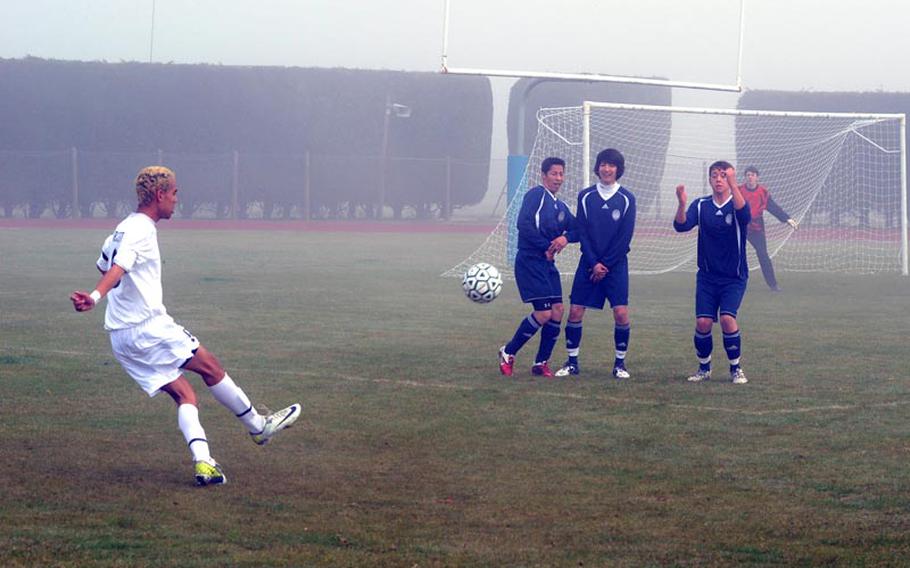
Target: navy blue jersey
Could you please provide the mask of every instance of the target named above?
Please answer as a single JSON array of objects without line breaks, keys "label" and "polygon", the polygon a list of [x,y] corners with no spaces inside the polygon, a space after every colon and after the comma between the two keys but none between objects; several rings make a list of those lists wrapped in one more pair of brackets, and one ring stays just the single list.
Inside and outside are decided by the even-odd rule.
[{"label": "navy blue jersey", "polygon": [[580,262],[590,269],[599,262],[611,270],[619,263],[627,259],[634,230],[636,214],[636,204],[634,195],[622,185],[609,199],[604,200],[598,191],[596,184],[585,189],[579,194],[576,215],[582,255]]},{"label": "navy blue jersey", "polygon": [[524,198],[518,216],[517,224],[518,232],[518,247],[519,253],[536,253],[543,258],[553,239],[565,235],[570,242],[577,242],[577,236],[574,231],[575,221],[571,212],[566,204],[542,186],[537,186],[529,190]]},{"label": "navy blue jersey", "polygon": [[732,196],[721,206],[716,205],[711,195],[695,199],[687,209],[685,223],[679,224],[674,218],[674,229],[679,232],[686,232],[698,225],[697,260],[699,273],[707,275],[748,280],[748,271],[746,256],[746,243],[747,227],[751,220],[751,214],[748,202],[739,210],[734,209]]}]

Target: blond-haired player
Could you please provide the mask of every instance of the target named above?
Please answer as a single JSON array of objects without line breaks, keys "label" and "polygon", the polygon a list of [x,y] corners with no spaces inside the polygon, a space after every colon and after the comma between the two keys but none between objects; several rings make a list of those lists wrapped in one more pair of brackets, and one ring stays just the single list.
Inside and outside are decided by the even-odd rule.
[{"label": "blond-haired player", "polygon": [[70,297],[77,312],[90,311],[104,296],[108,298],[104,325],[109,334],[114,355],[124,369],[150,397],[162,390],[172,397],[177,405],[178,424],[193,457],[195,482],[199,486],[226,483],[226,478],[220,465],[212,458],[205,432],[200,423],[195,390],[183,374],[184,369],[200,375],[214,397],[241,420],[256,444],[265,444],[279,431],[292,425],[300,415],[301,404],[294,404],[269,416],[259,414],[241,388],[236,385],[215,356],[199,343],[195,337],[172,319],[162,302],[161,259],[158,245],[156,224],[159,220],[171,218],[177,203],[176,177],[170,169],[158,165],[141,169],[135,181],[138,203],[137,211],[125,218],[105,241],[96,265],[103,274],[92,292],[74,291]]}]

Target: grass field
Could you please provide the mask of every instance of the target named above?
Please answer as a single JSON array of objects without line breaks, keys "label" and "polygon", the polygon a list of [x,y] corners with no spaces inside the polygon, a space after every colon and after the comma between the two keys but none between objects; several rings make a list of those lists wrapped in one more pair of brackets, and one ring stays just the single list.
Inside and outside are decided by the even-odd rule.
[{"label": "grass field", "polygon": [[[225,467],[230,483],[224,487],[193,488],[192,468],[169,397],[143,395],[112,358],[100,311],[76,314],[66,296],[95,283],[94,259],[107,230],[0,229],[0,566],[380,566],[905,565],[910,564],[910,353],[910,280],[896,275],[860,276],[782,273],[782,294],[770,294],[755,273],[740,316],[748,386],[719,381],[689,385],[684,379],[695,367],[692,343],[693,274],[632,278],[631,381],[612,380],[612,324],[606,312],[587,314],[582,359],[585,374],[573,380],[536,380],[528,375],[537,338],[519,354],[515,378],[500,377],[495,354],[527,312],[510,281],[498,301],[481,307],[462,297],[459,282],[437,276],[479,246],[484,234],[368,234],[174,230],[160,226],[168,310],[216,354],[254,400],[276,409],[299,399],[305,406],[299,425],[263,448],[253,445],[238,422],[199,386],[202,419],[215,456]],[[715,368],[722,377],[726,361],[715,330]],[[562,337],[553,359],[563,360]]]}]

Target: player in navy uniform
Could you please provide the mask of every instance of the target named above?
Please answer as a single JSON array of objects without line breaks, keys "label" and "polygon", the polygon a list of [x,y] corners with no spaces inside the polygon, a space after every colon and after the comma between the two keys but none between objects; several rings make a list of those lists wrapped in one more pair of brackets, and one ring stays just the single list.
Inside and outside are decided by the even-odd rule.
[{"label": "player in navy uniform", "polygon": [[575,275],[570,296],[571,304],[566,330],[567,360],[563,367],[556,372],[557,376],[577,375],[580,371],[578,359],[582,334],[582,322],[586,308],[602,310],[608,299],[613,310],[615,355],[613,376],[622,379],[631,377],[624,364],[630,336],[630,323],[628,309],[628,254],[634,230],[636,214],[636,201],[632,193],[618,182],[624,172],[624,156],[617,150],[610,148],[598,153],[593,171],[599,177],[599,182],[579,193],[576,215],[582,253]]},{"label": "player in navy uniform", "polygon": [[516,282],[523,302],[532,304],[533,310],[519,325],[511,341],[499,349],[499,361],[501,374],[512,376],[515,356],[527,341],[542,327],[540,344],[532,371],[533,375],[548,377],[554,376],[548,365],[548,360],[559,336],[563,311],[561,279],[554,262],[555,256],[570,242],[576,242],[574,217],[566,204],[556,196],[564,180],[565,163],[561,158],[550,157],[543,160],[541,167],[542,184],[530,189],[524,197],[517,221],[518,237],[515,271]]},{"label": "player in navy uniform", "polygon": [[717,161],[708,168],[712,195],[696,198],[686,210],[687,195],[684,184],[677,186],[676,192],[679,204],[674,221],[675,230],[682,233],[698,226],[696,296],[696,326],[694,342],[700,365],[698,371],[687,379],[693,383],[705,380],[711,377],[712,328],[719,315],[724,347],[730,362],[730,375],[733,383],[744,384],[748,381],[740,365],[741,351],[740,330],[736,319],[738,310],[747,287],[748,271],[746,256],[747,229],[751,219],[750,209],[737,184],[733,165],[724,161]]}]

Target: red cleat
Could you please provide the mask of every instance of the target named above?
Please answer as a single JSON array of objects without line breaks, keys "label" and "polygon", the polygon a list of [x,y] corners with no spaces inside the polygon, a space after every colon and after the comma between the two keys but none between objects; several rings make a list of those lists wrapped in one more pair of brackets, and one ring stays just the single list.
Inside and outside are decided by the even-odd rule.
[{"label": "red cleat", "polygon": [[499,349],[499,363],[501,374],[507,376],[512,376],[513,372],[514,356],[510,355],[505,352],[505,345]]},{"label": "red cleat", "polygon": [[545,377],[550,378],[554,377],[555,375],[549,368],[547,362],[545,362],[538,364],[533,365],[531,369],[532,375]]}]

